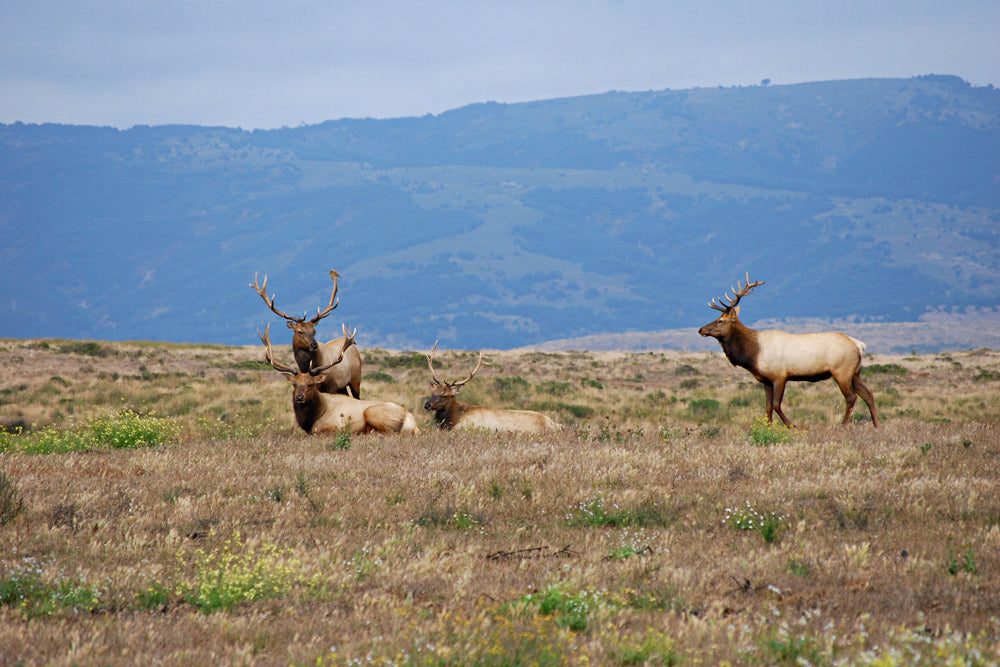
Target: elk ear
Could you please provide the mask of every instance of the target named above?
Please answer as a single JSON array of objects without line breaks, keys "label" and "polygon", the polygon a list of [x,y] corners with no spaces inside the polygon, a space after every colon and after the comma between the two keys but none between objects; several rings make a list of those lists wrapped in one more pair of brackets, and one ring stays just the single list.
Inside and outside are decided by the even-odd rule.
[{"label": "elk ear", "polygon": [[286,326],[290,329],[294,331],[295,329],[295,323],[291,321],[286,321]]},{"label": "elk ear", "polygon": [[732,308],[732,313],[734,317],[738,317],[739,315],[740,306],[738,305],[737,305]]},{"label": "elk ear", "polygon": [[326,379],[325,374],[320,374],[314,376],[315,382],[316,384],[320,384],[324,383]]}]

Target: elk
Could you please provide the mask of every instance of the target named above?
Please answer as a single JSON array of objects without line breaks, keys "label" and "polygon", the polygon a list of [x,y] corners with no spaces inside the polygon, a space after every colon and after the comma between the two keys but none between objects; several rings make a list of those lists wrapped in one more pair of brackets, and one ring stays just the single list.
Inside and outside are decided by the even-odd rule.
[{"label": "elk", "polygon": [[480,429],[492,431],[523,432],[534,433],[561,429],[560,425],[547,416],[537,412],[525,410],[504,410],[460,403],[455,395],[476,375],[483,365],[482,352],[479,353],[478,363],[466,379],[452,382],[443,382],[437,378],[433,365],[433,357],[437,346],[436,342],[427,358],[432,379],[430,383],[433,392],[424,405],[425,410],[434,411],[434,420],[441,429],[450,430],[457,427],[462,430],[473,430]]},{"label": "elk", "polygon": [[874,428],[878,426],[873,393],[861,382],[860,371],[865,343],[839,332],[793,334],[775,330],[754,330],[744,325],[739,319],[739,301],[764,282],[758,281],[750,283],[747,271],[745,287],[738,281],[731,298],[725,293],[726,304],[716,304],[714,297],[708,306],[722,313],[716,320],[701,327],[698,334],[718,339],[726,356],[733,365],[743,367],[765,386],[767,420],[772,423],[774,411],[788,427],[793,425],[780,408],[787,381],[803,381],[814,382],[833,378],[845,398],[846,406],[843,423],[847,423],[854,409],[857,396],[861,396],[868,407]]},{"label": "elk", "polygon": [[340,304],[337,298],[339,273],[331,269],[330,275],[334,282],[334,287],[328,304],[323,310],[317,309],[317,315],[306,321],[306,315],[300,318],[285,314],[274,306],[274,296],[268,297],[266,292],[267,280],[266,274],[262,285],[258,284],[258,277],[256,273],[254,282],[251,286],[275,314],[285,319],[287,325],[293,332],[292,344],[295,361],[300,372],[308,372],[311,368],[319,366],[331,366],[331,362],[342,348],[346,349],[344,363],[325,375],[326,379],[320,388],[323,393],[340,393],[359,399],[362,371],[361,355],[356,346],[345,346],[347,332],[344,326],[344,337],[323,343],[318,342],[316,338],[316,324],[328,315]]},{"label": "elk", "polygon": [[326,373],[334,366],[342,361],[345,353],[354,343],[355,330],[348,335],[346,327],[344,340],[332,362],[303,371],[279,363],[274,358],[268,324],[263,335],[258,331],[258,335],[265,347],[265,358],[275,370],[284,375],[292,385],[293,408],[297,423],[307,434],[332,433],[348,430],[353,433],[366,433],[370,432],[419,434],[415,418],[412,413],[396,403],[370,400],[362,400],[342,394],[333,394],[320,391],[320,385],[324,382]]}]

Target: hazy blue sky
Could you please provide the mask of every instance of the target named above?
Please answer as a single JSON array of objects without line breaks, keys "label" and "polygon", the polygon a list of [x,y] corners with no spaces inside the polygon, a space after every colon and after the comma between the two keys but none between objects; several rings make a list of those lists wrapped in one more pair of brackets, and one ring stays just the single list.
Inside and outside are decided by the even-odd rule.
[{"label": "hazy blue sky", "polygon": [[400,0],[339,2],[174,0],[166,3],[143,0],[4,0],[0,9],[0,122],[54,122],[118,126],[175,123],[270,128],[347,117],[392,117],[435,113],[480,101],[511,102],[605,92],[756,84],[766,77],[776,84],[851,78],[955,74],[976,85],[1000,85],[1000,0],[839,0],[835,2],[767,0],[560,0],[444,1]]}]

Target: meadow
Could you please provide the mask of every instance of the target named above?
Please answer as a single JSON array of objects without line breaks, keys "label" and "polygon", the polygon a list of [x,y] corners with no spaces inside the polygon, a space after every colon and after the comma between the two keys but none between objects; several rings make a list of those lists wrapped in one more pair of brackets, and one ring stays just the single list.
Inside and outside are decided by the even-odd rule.
[{"label": "meadow", "polygon": [[[288,383],[263,362],[262,348],[4,338],[0,343],[0,651],[2,665],[473,665],[996,665],[1000,658],[1000,353],[984,349],[944,354],[866,355],[863,379],[875,394],[882,426],[874,429],[860,400],[851,424],[840,426],[844,402],[833,382],[790,384],[783,407],[798,429],[765,423],[761,386],[717,352],[485,352],[487,364],[459,396],[470,403],[541,410],[566,426],[548,435],[441,432],[422,408],[430,378],[423,352],[364,349],[363,397],[396,401],[415,413],[421,434],[307,436],[294,425]],[[441,379],[463,379],[476,360],[472,352],[438,351],[434,364]],[[275,347],[279,360],[292,361],[288,345]]]}]

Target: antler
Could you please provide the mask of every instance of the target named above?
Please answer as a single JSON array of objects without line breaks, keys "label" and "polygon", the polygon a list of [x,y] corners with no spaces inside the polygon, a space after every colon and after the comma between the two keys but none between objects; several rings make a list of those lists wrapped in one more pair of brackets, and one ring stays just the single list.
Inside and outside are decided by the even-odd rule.
[{"label": "antler", "polygon": [[482,351],[479,354],[478,362],[476,366],[465,380],[450,382],[441,382],[436,376],[433,366],[432,359],[437,346],[437,340],[432,348],[431,353],[428,357],[428,363],[434,384],[443,385],[451,389],[457,390],[472,379],[476,375],[483,365]]},{"label": "antler", "polygon": [[739,302],[741,298],[747,295],[757,286],[764,284],[764,281],[756,281],[751,284],[749,280],[748,271],[745,275],[747,284],[742,287],[739,280],[736,287],[732,289],[734,296],[730,299],[728,292],[723,294],[729,305],[717,304],[714,297],[709,305],[712,308],[724,313],[730,312]]},{"label": "antler", "polygon": [[265,274],[263,285],[258,285],[258,275],[255,271],[255,281],[251,286],[258,294],[275,314],[287,320],[297,322],[304,322],[305,316],[300,318],[288,315],[275,308],[274,303],[274,296],[269,298],[266,293],[267,275]]},{"label": "antler", "polygon": [[318,322],[325,317],[339,305],[339,299],[337,299],[338,285],[338,281],[339,275],[336,271],[331,269],[329,272],[330,277],[334,282],[334,286],[329,303],[326,308],[321,311],[317,308],[317,315],[310,320],[314,324]]},{"label": "antler", "polygon": [[437,346],[438,342],[437,340],[432,348],[431,352],[428,356],[427,354],[429,369],[431,373],[433,384],[441,385],[446,383],[441,382],[436,376],[433,366],[432,358]]},{"label": "antler", "polygon": [[327,370],[341,361],[346,351],[350,346],[355,345],[355,338],[357,331],[356,327],[349,333],[347,324],[342,323],[342,327],[344,335],[344,340],[339,353],[336,359],[330,363],[319,367],[310,368],[309,373],[314,376],[319,374]]},{"label": "antler", "polygon": [[[301,317],[290,316],[274,307],[274,296],[268,297],[266,292],[267,278],[266,274],[262,285],[258,285],[258,275],[255,271],[255,279],[254,283],[250,285],[258,294],[275,314],[287,320],[300,323],[305,321],[306,313]],[[334,286],[329,303],[324,310],[317,309],[317,315],[312,318],[311,322],[315,324],[328,315],[340,304],[337,298],[339,274],[334,270],[330,270],[330,275],[334,282]]]},{"label": "antler", "polygon": [[[269,328],[270,324],[267,324],[263,335],[257,330],[258,335],[265,347],[265,358],[272,366],[276,370],[286,375],[293,376],[299,374],[298,370],[279,363],[274,359],[273,351],[269,337]],[[342,324],[345,339],[337,358],[332,362],[323,366],[310,369],[308,373],[315,376],[327,370],[338,363],[343,359],[344,354],[349,347],[355,344],[355,338],[357,331],[356,327],[348,334],[348,325]]]},{"label": "antler", "polygon": [[291,376],[297,375],[298,371],[275,361],[269,337],[269,324],[267,324],[263,335],[260,334],[259,329],[257,331],[258,336],[265,346],[265,359],[271,364],[274,369],[283,374]]}]

